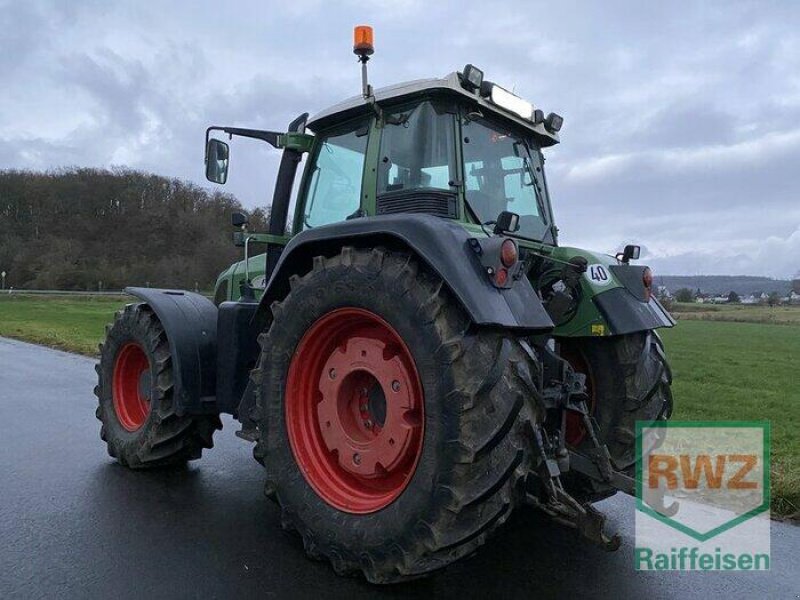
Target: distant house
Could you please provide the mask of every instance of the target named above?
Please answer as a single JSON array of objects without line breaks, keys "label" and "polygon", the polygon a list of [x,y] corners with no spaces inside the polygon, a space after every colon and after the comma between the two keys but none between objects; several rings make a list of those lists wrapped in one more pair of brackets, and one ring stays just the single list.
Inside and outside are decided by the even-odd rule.
[{"label": "distant house", "polygon": [[757,304],[759,300],[758,299],[753,293],[749,295],[741,298],[741,304],[748,305],[753,305]]},{"label": "distant house", "polygon": [[673,295],[667,287],[663,285],[659,285],[657,288],[657,292],[656,294],[658,298],[672,299]]},{"label": "distant house", "polygon": [[795,305],[800,305],[800,294],[794,291],[792,291],[789,295],[784,301],[788,304]]}]

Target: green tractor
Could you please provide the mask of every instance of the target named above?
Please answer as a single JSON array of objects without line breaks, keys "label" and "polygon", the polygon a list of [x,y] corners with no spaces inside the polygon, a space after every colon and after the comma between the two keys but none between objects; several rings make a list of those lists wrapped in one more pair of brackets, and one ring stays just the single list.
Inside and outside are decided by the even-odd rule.
[{"label": "green tractor", "polygon": [[[310,557],[329,560],[338,574],[362,573],[372,583],[390,583],[422,576],[472,553],[520,507],[529,504],[611,550],[621,541],[604,533],[604,517],[591,503],[620,491],[634,493],[635,423],[668,419],[672,410],[671,374],[657,330],[675,323],[653,294],[650,269],[631,264],[639,250],[631,245],[615,257],[559,245],[544,167],[543,149],[558,143],[562,117],[543,112],[489,80],[472,64],[441,79],[419,80],[373,91],[367,82],[366,63],[372,53],[371,30],[357,27],[355,51],[362,64],[362,93],[314,116],[301,115],[283,132],[211,126],[206,135],[206,175],[213,183],[226,182],[230,148],[212,132],[261,139],[282,151],[267,232],[249,232],[246,215],[234,214],[234,242],[244,248],[244,258],[219,275],[214,301],[187,291],[128,288],[141,302],[126,306],[108,330],[98,367],[98,415],[110,455],[131,469],[171,466],[198,458],[221,426],[220,413],[230,414],[242,424],[238,436],[255,443],[254,456],[265,467],[266,495],[281,507],[283,527],[298,531]],[[305,157],[290,223],[289,215],[296,172]]]}]

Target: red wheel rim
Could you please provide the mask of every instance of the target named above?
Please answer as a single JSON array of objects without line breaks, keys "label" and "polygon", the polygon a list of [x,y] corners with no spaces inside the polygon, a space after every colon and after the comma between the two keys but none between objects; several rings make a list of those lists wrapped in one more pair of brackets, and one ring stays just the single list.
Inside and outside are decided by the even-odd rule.
[{"label": "red wheel rim", "polygon": [[421,383],[411,353],[397,332],[382,318],[364,309],[344,308],[332,311],[315,322],[303,336],[290,363],[285,394],[285,414],[290,445],[294,456],[306,480],[321,498],[334,507],[347,513],[362,514],[378,511],[393,502],[408,485],[421,455],[424,427],[424,403]]},{"label": "red wheel rim", "polygon": [[117,418],[121,425],[127,430],[132,432],[138,430],[145,422],[150,410],[150,372],[148,359],[140,345],[133,341],[124,345],[118,353],[114,364],[112,390],[113,402]]},{"label": "red wheel rim", "polygon": [[[586,391],[588,398],[588,409],[590,415],[594,414],[596,403],[595,392],[595,388],[591,371],[581,351],[562,346],[560,350],[561,355],[572,367],[575,371],[586,375]],[[568,410],[566,417],[565,440],[567,444],[573,447],[577,447],[584,439],[587,433],[582,417],[578,414]]]}]

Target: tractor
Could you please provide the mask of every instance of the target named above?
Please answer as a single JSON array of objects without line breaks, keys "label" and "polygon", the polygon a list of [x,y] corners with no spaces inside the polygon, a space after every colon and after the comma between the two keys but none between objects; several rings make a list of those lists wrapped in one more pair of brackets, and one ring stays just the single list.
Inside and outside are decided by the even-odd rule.
[{"label": "tractor", "polygon": [[629,244],[616,257],[559,245],[542,152],[558,142],[563,120],[488,80],[474,64],[445,76],[375,89],[368,83],[367,64],[373,53],[372,29],[358,26],[353,49],[361,65],[361,93],[313,116],[299,115],[284,132],[213,126],[206,131],[206,177],[223,185],[228,175],[231,149],[219,134],[260,139],[282,152],[266,232],[250,231],[245,213],[232,214],[233,240],[245,257],[219,275],[213,300],[189,291],[132,287],[125,291],[139,300],[118,313],[100,349],[97,417],[110,455],[132,470],[182,465],[209,449],[224,412],[242,424],[236,435],[254,444],[254,457],[265,468],[265,494],[280,507],[283,527],[298,532],[310,558],[329,560],[337,574],[360,574],[372,583],[393,583],[424,576],[476,551],[520,506],[529,505],[612,551],[621,539],[604,531],[605,516],[592,504],[619,491],[634,494],[636,422],[666,420],[672,412],[671,373],[657,329],[676,324],[654,295],[651,269],[635,264],[640,248]]}]

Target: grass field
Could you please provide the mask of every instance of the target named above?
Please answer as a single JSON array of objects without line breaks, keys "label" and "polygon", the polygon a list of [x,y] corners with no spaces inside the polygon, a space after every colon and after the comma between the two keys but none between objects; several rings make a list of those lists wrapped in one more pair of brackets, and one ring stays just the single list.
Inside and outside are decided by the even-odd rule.
[{"label": "grass field", "polygon": [[673,315],[680,320],[702,320],[756,323],[794,325],[800,325],[800,306],[779,306],[771,307],[767,306],[734,304],[730,305],[717,305],[690,303],[675,303],[672,309]]},{"label": "grass field", "polygon": [[674,373],[675,420],[770,420],[772,433],[772,507],[775,514],[800,517],[800,404],[800,327],[770,324],[705,321],[681,321],[676,328],[661,331]]},{"label": "grass field", "polygon": [[[675,420],[769,420],[772,425],[772,501],[774,514],[800,517],[800,438],[796,429],[800,426],[800,308],[679,305],[676,311],[680,321],[678,328],[661,330],[674,371]],[[125,303],[123,298],[53,298],[0,296],[0,336],[14,337],[95,356],[106,325],[112,321],[114,312]]]}]

